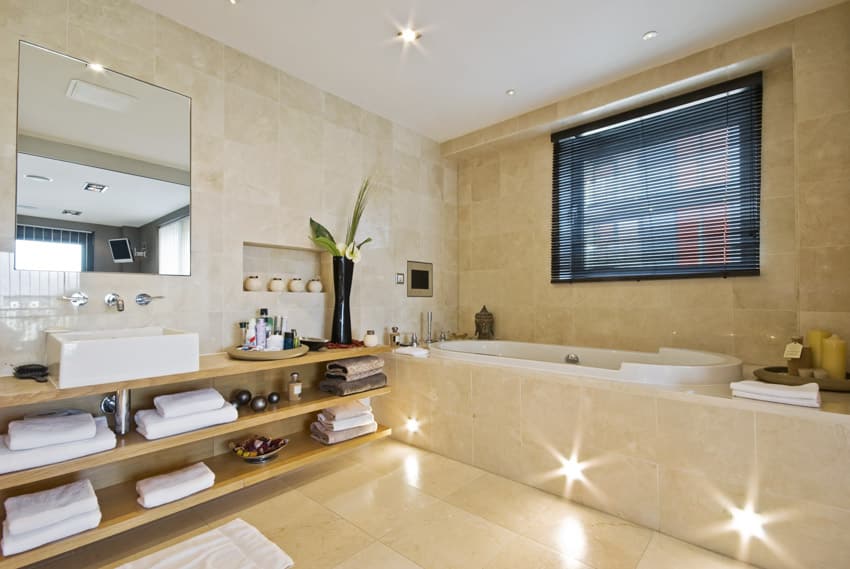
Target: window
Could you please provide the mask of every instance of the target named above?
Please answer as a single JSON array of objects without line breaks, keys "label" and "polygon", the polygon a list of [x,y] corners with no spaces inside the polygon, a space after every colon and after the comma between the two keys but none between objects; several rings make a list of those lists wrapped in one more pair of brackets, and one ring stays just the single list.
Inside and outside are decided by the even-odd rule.
[{"label": "window", "polygon": [[94,254],[94,242],[92,232],[18,224],[16,231],[15,266],[16,270],[43,270],[77,272],[93,270]]},{"label": "window", "polygon": [[176,275],[190,275],[190,218],[186,216],[163,225],[158,228],[158,252],[159,274]]},{"label": "window", "polygon": [[761,77],[759,73],[586,125],[551,135],[554,149],[551,272],[551,282],[748,275],[759,274],[759,205],[761,126]]}]

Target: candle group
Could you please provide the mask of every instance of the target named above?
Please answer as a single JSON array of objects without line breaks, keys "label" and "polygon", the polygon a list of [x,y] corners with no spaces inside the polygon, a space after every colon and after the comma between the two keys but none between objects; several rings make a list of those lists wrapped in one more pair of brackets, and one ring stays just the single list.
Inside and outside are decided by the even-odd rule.
[{"label": "candle group", "polygon": [[846,375],[846,367],[847,347],[846,342],[836,335],[832,335],[822,340],[822,362],[820,366],[816,364],[816,367],[821,367],[827,371],[831,379],[845,379]]},{"label": "candle group", "polygon": [[808,331],[807,336],[807,342],[811,348],[814,368],[823,368],[823,340],[830,336],[830,333],[824,330],[818,329]]}]

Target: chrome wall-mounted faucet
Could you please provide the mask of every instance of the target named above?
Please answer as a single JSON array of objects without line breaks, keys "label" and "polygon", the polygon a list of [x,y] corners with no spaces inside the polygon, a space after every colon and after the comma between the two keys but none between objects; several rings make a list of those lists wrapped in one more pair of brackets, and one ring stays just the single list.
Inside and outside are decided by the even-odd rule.
[{"label": "chrome wall-mounted faucet", "polygon": [[69,296],[64,296],[60,297],[60,300],[70,303],[73,307],[77,308],[85,305],[88,303],[89,297],[85,293],[81,291],[77,291]]},{"label": "chrome wall-mounted faucet", "polygon": [[164,299],[164,296],[152,296],[146,293],[140,293],[136,295],[135,300],[136,304],[140,306],[146,306],[156,299]]},{"label": "chrome wall-mounted faucet", "polygon": [[105,303],[109,308],[116,307],[118,312],[123,312],[125,307],[124,300],[118,294],[113,292],[106,295],[104,299]]}]

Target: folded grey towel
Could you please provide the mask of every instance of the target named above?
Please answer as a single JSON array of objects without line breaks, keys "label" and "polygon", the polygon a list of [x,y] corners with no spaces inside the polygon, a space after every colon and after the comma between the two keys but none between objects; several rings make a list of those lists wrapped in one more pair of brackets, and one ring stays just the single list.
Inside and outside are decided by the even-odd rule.
[{"label": "folded grey towel", "polygon": [[324,379],[319,382],[319,390],[341,396],[359,393],[386,386],[387,384],[387,376],[383,373],[377,373],[362,379],[353,381],[347,381],[343,379]]},{"label": "folded grey towel", "polygon": [[367,372],[376,372],[381,370],[384,366],[384,360],[375,356],[363,356],[359,357],[347,358],[327,363],[327,373],[346,377]]},{"label": "folded grey towel", "polygon": [[353,373],[348,373],[348,374],[337,371],[332,372],[328,371],[325,376],[328,379],[339,379],[347,381],[354,381],[367,378],[380,372],[382,368]]},{"label": "folded grey towel", "polygon": [[365,425],[340,431],[329,431],[317,421],[311,424],[311,437],[325,445],[331,445],[339,443],[367,434],[376,432],[378,427],[377,423],[373,421]]}]

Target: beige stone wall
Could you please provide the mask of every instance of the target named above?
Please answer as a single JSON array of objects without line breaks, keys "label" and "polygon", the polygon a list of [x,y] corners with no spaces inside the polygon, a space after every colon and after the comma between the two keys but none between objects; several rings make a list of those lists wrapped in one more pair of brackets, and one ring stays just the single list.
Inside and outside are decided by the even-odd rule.
[{"label": "beige stone wall", "polygon": [[[611,382],[434,358],[425,361],[393,356],[387,360],[392,393],[372,401],[379,421],[392,427],[395,438],[587,505],[767,569],[837,568],[850,566],[845,528],[850,524],[850,447],[850,415],[764,403],[661,389],[651,386]],[[749,506],[764,518],[764,537],[743,540],[732,524],[734,510]],[[569,458],[579,463],[582,477],[568,480],[562,467]],[[420,431],[411,434],[405,427],[408,417],[420,421]],[[627,526],[616,540],[630,539]]]},{"label": "beige stone wall", "polygon": [[[396,324],[404,330],[418,330],[422,311],[434,310],[436,327],[455,329],[457,309],[456,170],[434,142],[138,6],[127,0],[2,0],[0,6],[0,252],[0,363],[40,360],[43,331],[48,328],[93,329],[157,324],[201,332],[202,352],[216,351],[236,340],[236,322],[253,314],[261,305],[290,316],[290,324],[306,335],[329,334],[325,302],[319,296],[242,293],[242,241],[310,248],[308,222],[311,215],[341,233],[363,175],[377,172],[377,185],[359,235],[373,237],[356,269],[352,316],[355,334]],[[14,228],[17,57],[19,38],[64,52],[188,95],[192,98],[192,276],[188,278],[109,274],[28,273],[11,270]],[[404,271],[406,259],[434,261],[436,282],[434,299],[406,299],[404,287],[394,285],[394,273]],[[144,310],[129,301],[124,314],[106,311],[101,298],[112,290],[129,299],[141,292],[167,295]],[[90,294],[91,304],[76,311],[55,299],[78,288]]]},{"label": "beige stone wall", "polygon": [[[497,335],[504,339],[642,350],[671,346],[732,353],[753,364],[782,363],[781,348],[793,333],[820,326],[850,337],[850,229],[846,219],[850,208],[850,4],[846,3],[701,52],[443,144],[443,154],[459,157],[459,327],[471,332],[474,314],[484,303],[495,314]],[[579,112],[599,116],[608,105],[655,90],[670,91],[668,86],[710,73],[720,80],[735,72],[735,65],[765,67],[762,178],[762,275],[757,277],[629,282],[549,284],[549,266],[552,153],[548,133],[575,121]]]}]

